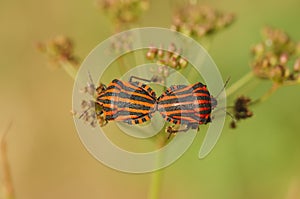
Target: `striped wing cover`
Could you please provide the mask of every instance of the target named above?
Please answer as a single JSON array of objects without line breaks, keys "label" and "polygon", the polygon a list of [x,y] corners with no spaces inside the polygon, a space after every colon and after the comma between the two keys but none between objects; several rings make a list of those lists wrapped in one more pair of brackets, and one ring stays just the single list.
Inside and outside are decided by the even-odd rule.
[{"label": "striped wing cover", "polygon": [[212,110],[211,105],[211,99],[210,94],[205,85],[199,82],[195,84],[187,86],[185,85],[173,85],[162,94],[157,100],[158,110],[166,121],[175,124],[185,124],[192,128],[198,128],[199,124],[205,124],[211,121],[210,115]]},{"label": "striped wing cover", "polygon": [[125,82],[120,80],[114,79],[107,87],[105,91],[97,97],[97,103],[103,106],[103,110],[106,120],[122,121],[129,124],[139,124],[148,121],[151,117],[156,108],[156,95],[154,91],[147,85],[137,82]]}]

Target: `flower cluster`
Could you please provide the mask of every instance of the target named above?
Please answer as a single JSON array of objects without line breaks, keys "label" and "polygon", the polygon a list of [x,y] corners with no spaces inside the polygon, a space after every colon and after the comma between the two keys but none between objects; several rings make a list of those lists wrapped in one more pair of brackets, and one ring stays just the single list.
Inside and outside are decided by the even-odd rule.
[{"label": "flower cluster", "polygon": [[132,47],[133,41],[133,37],[131,33],[130,32],[126,32],[112,38],[110,42],[111,42],[111,48],[112,52],[117,54],[123,52],[127,52],[132,51],[133,45]]},{"label": "flower cluster", "polygon": [[151,72],[155,73],[154,77],[152,79],[153,82],[157,82],[164,83],[164,79],[170,75],[170,68],[179,70],[184,68],[188,65],[188,61],[180,55],[181,51],[182,50],[176,48],[175,44],[172,43],[168,48],[168,50],[164,50],[162,46],[158,48],[153,46],[151,46],[146,54],[146,58],[149,60],[156,62],[159,66],[156,72],[152,70]]},{"label": "flower cluster", "polygon": [[149,6],[149,0],[97,0],[96,3],[98,7],[105,11],[109,15],[113,18],[114,21],[116,21],[117,25],[123,24],[123,25],[136,22],[139,18],[143,11],[147,10]]},{"label": "flower cluster", "polygon": [[51,66],[61,67],[63,61],[64,62],[68,62],[75,66],[79,65],[79,60],[74,54],[74,47],[73,43],[70,38],[67,37],[62,35],[59,35],[45,42],[39,42],[37,45],[38,50],[39,50],[47,56]]},{"label": "flower cluster", "polygon": [[[88,101],[84,100],[82,100],[81,105],[81,109],[84,110],[79,116],[79,119],[81,119],[85,122],[87,123],[92,127],[96,127],[98,123],[98,122],[95,111],[95,102],[92,100]],[[77,115],[77,113],[75,112],[76,114],[74,115]]]},{"label": "flower cluster", "polygon": [[153,46],[150,47],[146,55],[146,58],[149,60],[155,61],[157,64],[165,66],[168,66],[174,69],[181,69],[186,67],[188,63],[188,61],[180,55],[181,51],[180,49],[178,50],[173,42],[168,48],[168,50],[164,50],[162,46],[158,48]]},{"label": "flower cluster", "polygon": [[252,48],[253,60],[251,64],[252,69],[255,75],[260,78],[272,80],[275,83],[281,84],[288,83],[300,83],[300,42],[296,42],[291,39],[290,36],[281,30],[269,27],[263,28],[263,34],[264,38],[262,42],[256,45]]},{"label": "flower cluster", "polygon": [[[80,119],[89,124],[90,126],[95,127],[97,126],[97,120],[95,108],[95,101],[92,99],[87,100],[83,99],[82,101],[81,99],[81,109],[79,113],[77,110],[73,110],[72,113]],[[88,82],[86,86],[84,88],[80,89],[80,92],[84,94],[88,94],[90,96],[94,97],[96,89],[94,83],[90,82]]]},{"label": "flower cluster", "polygon": [[243,119],[246,119],[253,116],[253,112],[249,110],[249,106],[251,102],[251,99],[249,97],[241,96],[236,99],[236,100],[233,107],[233,121],[231,123],[231,128],[236,128],[236,122]]},{"label": "flower cluster", "polygon": [[185,34],[194,38],[201,38],[208,35],[212,34],[217,31],[223,29],[227,27],[233,23],[235,16],[231,13],[224,13],[217,10],[211,7],[197,4],[193,5],[194,4],[188,4],[181,7],[174,13],[173,18],[171,29],[181,32]]}]

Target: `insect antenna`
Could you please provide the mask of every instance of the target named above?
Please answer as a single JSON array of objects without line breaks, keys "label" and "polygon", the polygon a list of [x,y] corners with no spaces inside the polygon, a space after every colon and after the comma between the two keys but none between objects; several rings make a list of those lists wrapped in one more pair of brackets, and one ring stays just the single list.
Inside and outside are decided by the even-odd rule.
[{"label": "insect antenna", "polygon": [[88,73],[89,79],[91,83],[91,85],[95,86],[95,85],[92,78],[90,71],[88,69]]},{"label": "insect antenna", "polygon": [[129,82],[133,82],[133,79],[139,80],[147,82],[152,82],[151,78],[150,80],[148,79],[143,78],[136,76],[130,76],[129,81]]},{"label": "insect antenna", "polygon": [[220,111],[224,111],[226,114],[227,115],[231,118],[232,122],[235,123],[237,122],[236,117],[235,119],[234,115],[233,115],[229,112],[225,110],[228,108],[234,108],[232,106],[229,106],[225,107],[219,108],[213,112],[216,113]]},{"label": "insect antenna", "polygon": [[230,112],[226,111],[225,111],[228,116],[230,116],[233,122],[237,122],[237,120],[235,118]]},{"label": "insect antenna", "polygon": [[229,76],[226,81],[223,87],[220,92],[219,92],[215,98],[217,99],[224,90],[228,84],[231,78],[230,76]]}]

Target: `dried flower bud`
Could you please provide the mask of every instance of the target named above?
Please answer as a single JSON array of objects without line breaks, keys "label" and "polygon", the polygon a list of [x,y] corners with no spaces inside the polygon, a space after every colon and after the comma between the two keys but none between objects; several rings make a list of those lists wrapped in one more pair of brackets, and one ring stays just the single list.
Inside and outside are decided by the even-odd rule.
[{"label": "dried flower bud", "polygon": [[57,67],[61,67],[61,62],[65,62],[66,61],[71,63],[72,65],[77,66],[79,62],[78,63],[78,58],[73,54],[74,48],[73,42],[68,37],[61,35],[59,35],[45,42],[40,42],[36,45],[38,50],[47,55],[50,64]]},{"label": "dried flower bud", "polygon": [[300,58],[298,58],[295,62],[293,67],[294,71],[294,72],[299,73],[300,71]]},{"label": "dried flower bud", "polygon": [[[166,66],[170,66],[172,68],[176,69],[180,69],[186,67],[188,63],[186,59],[181,58],[180,53],[181,53],[181,49],[177,49],[176,45],[173,43],[171,43],[167,50],[163,50],[162,46],[161,46],[158,48],[154,47],[150,47],[146,55],[147,59],[155,61],[158,65]],[[159,71],[157,72],[162,75],[163,75],[163,72]]]},{"label": "dried flower bud", "polygon": [[[293,83],[297,83],[297,74],[300,69],[300,61],[297,61],[300,50],[300,42],[296,42],[292,41],[290,37],[286,33],[281,30],[268,27],[263,29],[264,41],[254,46],[252,50],[254,57],[251,65],[254,73],[257,77],[271,80],[276,83],[285,84],[286,82],[290,84]],[[296,59],[293,66],[293,71],[291,65],[289,61]]]},{"label": "dried flower bud", "polygon": [[265,50],[265,49],[264,45],[260,43],[260,44],[255,45],[252,50],[253,54],[257,56],[262,56]]},{"label": "dried flower bud", "polygon": [[222,13],[222,12],[216,10],[211,7],[207,6],[202,6],[198,4],[187,4],[183,6],[176,10],[173,16],[173,21],[171,27],[171,29],[178,31],[186,35],[191,36],[197,39],[216,32],[227,27],[232,24],[235,18],[233,14]]},{"label": "dried flower bud", "polygon": [[178,65],[176,60],[174,60],[170,59],[168,65],[173,68],[176,68],[177,66]]},{"label": "dried flower bud", "polygon": [[153,60],[155,58],[155,54],[153,52],[149,51],[148,51],[146,55],[146,58],[150,60]]},{"label": "dried flower bud", "polygon": [[288,54],[285,53],[281,54],[281,55],[279,59],[280,64],[285,65],[287,63],[289,58]]},{"label": "dried flower bud", "polygon": [[136,22],[139,18],[143,11],[148,9],[149,5],[149,0],[125,0],[127,1],[121,0],[97,0],[96,5],[101,9],[109,14],[114,20],[115,21],[117,21],[116,25],[122,24],[125,25]]},{"label": "dried flower bud", "polygon": [[179,59],[179,64],[181,68],[185,68],[186,67],[188,63],[186,59],[182,58]]},{"label": "dried flower bud", "polygon": [[162,58],[164,55],[164,50],[161,48],[159,48],[157,54],[159,58]]},{"label": "dried flower bud", "polygon": [[248,107],[251,101],[251,99],[247,97],[243,96],[242,96],[238,98],[237,98],[235,102],[234,109],[234,116],[237,120],[244,119],[248,118],[253,116],[253,112],[249,110],[249,107]]},{"label": "dried flower bud", "polygon": [[159,51],[159,49],[156,49],[158,48],[151,46],[153,47],[150,47],[146,55],[147,59],[152,60],[154,59]]},{"label": "dried flower bud", "polygon": [[281,65],[278,65],[273,68],[272,69],[270,73],[270,77],[271,77],[273,81],[280,83],[282,83],[286,73],[286,69],[285,67]]},{"label": "dried flower bud", "polygon": [[236,126],[236,122],[235,121],[231,121],[230,126],[230,128],[234,129],[238,126]]},{"label": "dried flower bud", "polygon": [[270,27],[265,27],[263,30],[263,35],[270,40],[270,44],[279,45],[287,44],[288,43],[290,39],[288,35],[283,31],[279,29],[275,29]]}]

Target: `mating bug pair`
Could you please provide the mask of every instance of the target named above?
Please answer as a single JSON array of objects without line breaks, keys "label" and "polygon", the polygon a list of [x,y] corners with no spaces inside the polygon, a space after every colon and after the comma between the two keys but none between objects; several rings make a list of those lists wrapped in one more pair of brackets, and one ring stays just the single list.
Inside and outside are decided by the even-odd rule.
[{"label": "mating bug pair", "polygon": [[[133,78],[130,78],[129,82],[115,79],[106,86],[102,84],[96,89],[96,99],[95,104],[96,116],[99,122],[100,126],[104,126],[109,121],[121,121],[130,124],[140,124],[150,120],[154,112],[159,111],[164,119],[174,125],[180,124],[186,127],[182,129],[175,128],[171,126],[167,127],[166,132],[171,134],[181,131],[186,131],[189,129],[197,129],[199,125],[211,122],[211,112],[217,105],[217,100],[212,96],[210,94],[206,86],[199,82],[192,85],[174,85],[170,87],[157,98],[155,92],[147,85],[137,81],[132,81]],[[149,81],[141,78],[137,78],[145,81]]]}]

